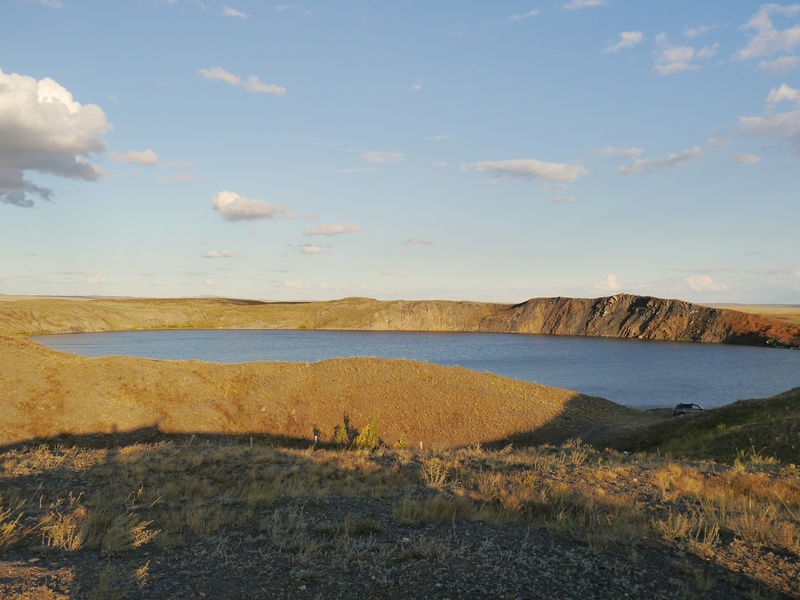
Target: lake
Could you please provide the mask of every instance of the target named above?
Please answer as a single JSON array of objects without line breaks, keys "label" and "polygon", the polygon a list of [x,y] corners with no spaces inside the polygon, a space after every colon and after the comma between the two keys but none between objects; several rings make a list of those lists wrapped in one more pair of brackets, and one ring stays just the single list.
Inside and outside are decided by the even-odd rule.
[{"label": "lake", "polygon": [[729,345],[582,337],[492,333],[454,333],[288,330],[159,330],[47,335],[31,337],[50,348],[89,357],[120,355],[172,360],[194,359],[222,363],[261,361],[313,362],[336,357],[370,356],[397,359],[403,358],[482,371],[599,396],[636,408],[672,407],[679,402],[694,402],[708,408],[750,398],[766,397],[800,386],[800,351]]}]

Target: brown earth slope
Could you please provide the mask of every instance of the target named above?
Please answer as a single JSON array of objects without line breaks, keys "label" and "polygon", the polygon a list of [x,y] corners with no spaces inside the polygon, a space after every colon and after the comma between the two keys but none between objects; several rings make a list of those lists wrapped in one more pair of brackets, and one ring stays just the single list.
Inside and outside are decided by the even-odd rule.
[{"label": "brown earth slope", "polygon": [[172,433],[261,434],[311,440],[317,428],[323,442],[331,439],[336,425],[360,430],[373,419],[385,443],[391,444],[402,438],[411,446],[461,446],[498,441],[525,433],[527,442],[559,442],[581,430],[620,419],[636,418],[641,413],[602,399],[587,397],[573,392],[462,369],[415,362],[363,358],[330,360],[317,363],[274,363],[260,362],[226,365],[196,361],[162,361],[124,357],[86,358],[55,352],[20,336],[0,336],[0,444],[67,434],[114,433],[149,427]]}]

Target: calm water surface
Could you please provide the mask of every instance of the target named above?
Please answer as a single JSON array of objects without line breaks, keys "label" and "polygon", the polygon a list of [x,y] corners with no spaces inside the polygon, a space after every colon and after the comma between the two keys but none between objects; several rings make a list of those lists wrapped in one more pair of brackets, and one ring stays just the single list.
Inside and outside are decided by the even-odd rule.
[{"label": "calm water surface", "polygon": [[494,333],[457,333],[272,330],[163,330],[36,336],[32,338],[52,348],[89,357],[120,355],[173,360],[195,359],[221,363],[260,361],[314,362],[335,357],[369,356],[397,359],[404,358],[466,368],[578,391],[637,408],[670,407],[679,402],[696,402],[706,407],[718,406],[742,399],[770,396],[800,385],[800,351],[708,344]]}]

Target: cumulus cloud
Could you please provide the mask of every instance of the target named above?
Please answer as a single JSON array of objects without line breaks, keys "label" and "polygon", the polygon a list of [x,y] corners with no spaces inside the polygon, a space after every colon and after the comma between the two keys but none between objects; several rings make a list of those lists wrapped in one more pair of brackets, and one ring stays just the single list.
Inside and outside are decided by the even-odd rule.
[{"label": "cumulus cloud", "polygon": [[745,46],[736,53],[735,57],[742,60],[791,52],[800,47],[800,24],[783,29],[778,29],[773,22],[773,17],[781,17],[790,18],[800,16],[800,4],[795,4],[784,6],[772,3],[762,5],[750,20],[741,27],[741,29],[754,32]]},{"label": "cumulus cloud", "polygon": [[671,153],[663,156],[636,160],[633,164],[620,167],[619,172],[624,175],[638,174],[666,167],[676,167],[694,161],[705,153],[700,147],[693,147],[678,153]]},{"label": "cumulus cloud", "polygon": [[228,6],[224,6],[222,14],[225,16],[246,19],[250,17],[247,14]]},{"label": "cumulus cloud", "polygon": [[125,154],[122,154],[118,152],[111,152],[111,156],[116,162],[126,164],[134,164],[142,166],[157,166],[159,161],[157,154],[149,149],[144,151],[131,151]]},{"label": "cumulus cloud", "polygon": [[756,116],[740,117],[739,121],[745,133],[752,136],[788,140],[793,146],[796,152],[800,154],[800,92],[784,84],[770,91],[766,103],[768,108],[775,108],[777,104],[786,101],[791,101],[798,105],[798,109],[786,112],[771,114],[764,117]]},{"label": "cumulus cloud", "polygon": [[593,284],[593,289],[599,292],[615,292],[620,291],[622,287],[618,280],[618,277],[614,274],[609,274],[606,278]]},{"label": "cumulus cloud", "polygon": [[756,164],[762,160],[760,156],[752,154],[746,153],[739,153],[734,158],[737,163],[744,164]]},{"label": "cumulus cloud", "polygon": [[231,222],[261,220],[271,220],[282,217],[289,217],[290,213],[288,208],[284,206],[276,206],[262,200],[250,199],[231,191],[221,191],[212,198],[212,208],[220,214],[223,219]]},{"label": "cumulus cloud", "polygon": [[592,7],[606,6],[607,4],[606,0],[571,0],[571,1],[562,5],[562,8],[566,10],[573,10]]},{"label": "cumulus cloud", "polygon": [[615,53],[623,49],[631,48],[645,39],[643,33],[638,31],[630,31],[628,32],[621,32],[619,35],[619,41],[606,47],[603,51],[605,53]]},{"label": "cumulus cloud", "polygon": [[226,249],[221,250],[210,250],[202,254],[202,258],[228,258],[241,257],[241,255],[233,251]]},{"label": "cumulus cloud", "polygon": [[792,88],[786,84],[782,84],[779,88],[775,88],[770,91],[767,97],[766,104],[768,109],[773,109],[782,102],[787,101],[800,103],[800,90]]},{"label": "cumulus cloud", "polygon": [[543,162],[535,159],[514,159],[502,161],[486,161],[463,166],[461,171],[488,171],[499,177],[505,175],[517,178],[542,179],[549,181],[573,181],[588,174],[585,168],[580,164]]},{"label": "cumulus cloud", "polygon": [[287,90],[283,87],[278,85],[261,82],[259,78],[255,76],[250,76],[244,81],[240,76],[230,72],[221,67],[213,67],[201,69],[197,72],[208,80],[215,80],[222,81],[235,87],[240,87],[250,92],[257,93],[263,93],[277,95],[285,95]]},{"label": "cumulus cloud", "polygon": [[692,46],[681,46],[669,44],[666,35],[661,34],[656,38],[657,46],[654,58],[654,72],[660,75],[669,75],[685,71],[694,71],[700,69],[699,61],[707,60],[715,55],[718,49],[718,44],[697,49]]},{"label": "cumulus cloud", "polygon": [[404,154],[397,152],[366,151],[361,154],[362,159],[366,162],[375,164],[396,163],[403,162],[405,159]]},{"label": "cumulus cloud", "polygon": [[280,12],[296,12],[304,16],[312,16],[312,12],[302,4],[296,3],[289,4],[278,5],[274,8]]},{"label": "cumulus cloud", "polygon": [[692,275],[684,279],[685,284],[693,291],[727,291],[728,287],[725,285],[717,282],[707,275]]},{"label": "cumulus cloud", "polygon": [[310,255],[315,254],[324,254],[330,252],[330,248],[331,247],[308,243],[298,246],[298,249],[301,253]]},{"label": "cumulus cloud", "polygon": [[92,104],[80,105],[66,88],[50,78],[39,79],[14,73],[7,74],[0,70],[0,202],[25,207],[32,207],[37,199],[48,201],[52,199],[52,190],[35,184],[25,178],[25,172],[32,171],[62,177],[92,181],[97,180],[102,174],[100,167],[87,160],[90,155],[107,151],[102,135],[112,128],[101,108]]},{"label": "cumulus cloud", "polygon": [[403,242],[404,245],[417,245],[432,246],[433,243],[417,237],[413,237],[408,239]]},{"label": "cumulus cloud", "polygon": [[315,236],[319,235],[332,236],[350,233],[360,233],[366,231],[361,227],[354,224],[322,224],[312,228],[314,229],[304,230],[302,233],[307,236]]},{"label": "cumulus cloud", "polygon": [[684,35],[687,37],[692,38],[707,34],[707,33],[713,29],[716,29],[716,26],[701,25],[692,29],[687,27],[684,31]]},{"label": "cumulus cloud", "polygon": [[419,82],[414,82],[416,83],[412,84],[409,90],[410,92],[414,93],[418,92],[422,90],[422,84]]}]

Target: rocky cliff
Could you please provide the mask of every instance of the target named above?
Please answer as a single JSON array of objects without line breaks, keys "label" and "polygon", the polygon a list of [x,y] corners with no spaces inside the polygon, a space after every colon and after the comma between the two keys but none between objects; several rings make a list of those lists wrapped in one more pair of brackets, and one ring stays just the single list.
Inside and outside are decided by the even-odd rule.
[{"label": "rocky cliff", "polygon": [[526,333],[593,336],[724,343],[784,347],[800,347],[800,329],[769,321],[752,314],[722,309],[711,308],[682,301],[624,294],[594,299],[557,298],[535,298],[484,318],[480,325],[480,330]]}]

